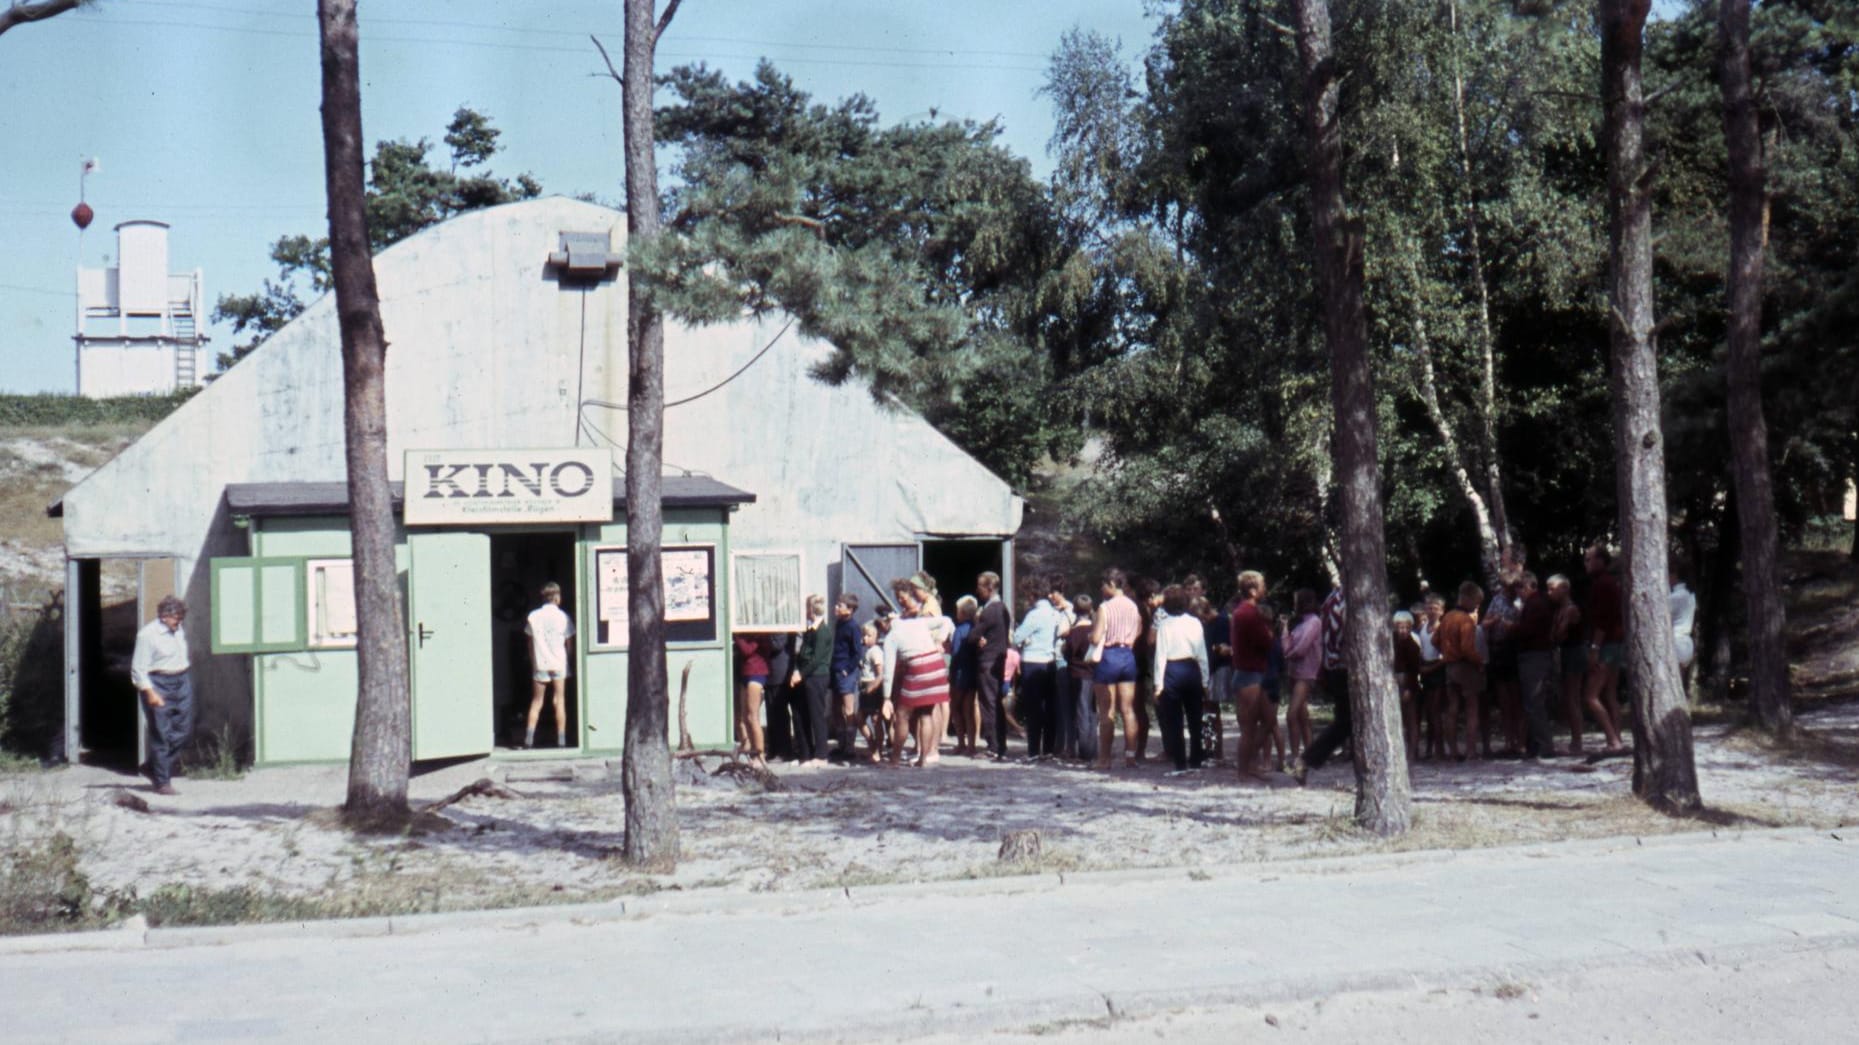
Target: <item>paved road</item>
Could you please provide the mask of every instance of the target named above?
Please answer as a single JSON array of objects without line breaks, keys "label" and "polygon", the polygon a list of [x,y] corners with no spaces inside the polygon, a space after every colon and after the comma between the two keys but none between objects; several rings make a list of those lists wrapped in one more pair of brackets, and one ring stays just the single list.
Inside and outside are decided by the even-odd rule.
[{"label": "paved road", "polygon": [[663,1041],[904,1037],[998,1029],[1332,996],[1340,992],[1539,980],[1617,966],[1629,970],[1736,959],[1766,951],[1859,948],[1859,842],[1799,830],[1699,836],[1263,865],[1208,877],[1173,871],[1001,879],[949,886],[758,896],[675,895],[596,907],[230,930],[174,930],[65,941],[48,950],[43,939],[0,944],[0,1004],[6,1040],[515,1040],[588,1038]]}]

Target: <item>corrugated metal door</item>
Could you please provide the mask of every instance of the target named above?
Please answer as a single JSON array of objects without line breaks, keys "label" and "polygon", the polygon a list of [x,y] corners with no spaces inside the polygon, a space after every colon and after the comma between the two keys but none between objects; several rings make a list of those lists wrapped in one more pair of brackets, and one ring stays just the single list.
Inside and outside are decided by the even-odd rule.
[{"label": "corrugated metal door", "polygon": [[843,545],[840,590],[856,593],[860,600],[860,608],[854,619],[861,623],[871,620],[879,607],[893,605],[890,583],[894,578],[907,577],[921,568],[920,546],[913,543],[890,545]]}]

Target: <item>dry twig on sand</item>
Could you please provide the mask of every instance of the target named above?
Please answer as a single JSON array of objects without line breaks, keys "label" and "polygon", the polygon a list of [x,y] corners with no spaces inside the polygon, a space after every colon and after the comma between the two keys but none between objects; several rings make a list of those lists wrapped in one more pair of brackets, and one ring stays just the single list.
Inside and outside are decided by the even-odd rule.
[{"label": "dry twig on sand", "polygon": [[461,788],[451,794],[424,807],[422,813],[432,813],[458,802],[465,798],[479,795],[505,799],[521,798],[520,793],[499,784],[485,776]]}]

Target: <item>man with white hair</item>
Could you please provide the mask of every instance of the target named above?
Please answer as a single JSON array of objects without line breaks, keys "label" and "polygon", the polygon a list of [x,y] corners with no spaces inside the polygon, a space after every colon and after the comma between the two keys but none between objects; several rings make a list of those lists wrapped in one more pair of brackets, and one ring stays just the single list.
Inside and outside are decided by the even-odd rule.
[{"label": "man with white hair", "polygon": [[148,771],[156,795],[173,795],[172,774],[182,748],[191,736],[195,716],[187,642],[183,624],[187,609],[184,602],[171,594],[159,602],[157,618],[138,630],[131,662],[131,681],[141,699],[149,724],[149,748]]}]

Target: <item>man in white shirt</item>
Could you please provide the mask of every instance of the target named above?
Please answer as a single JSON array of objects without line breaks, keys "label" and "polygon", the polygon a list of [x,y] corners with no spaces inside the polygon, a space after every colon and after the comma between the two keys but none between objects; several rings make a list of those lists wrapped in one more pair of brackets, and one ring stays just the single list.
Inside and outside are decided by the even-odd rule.
[{"label": "man in white shirt", "polygon": [[536,728],[546,693],[551,693],[559,747],[571,747],[566,724],[565,685],[569,672],[571,643],[576,631],[572,620],[560,607],[562,596],[560,585],[552,580],[541,588],[542,605],[528,615],[524,633],[530,637],[532,665],[532,701],[528,712],[524,747],[534,747]]},{"label": "man in white shirt", "polygon": [[137,633],[131,664],[131,682],[141,698],[150,728],[148,770],[155,794],[172,795],[176,793],[170,781],[181,750],[190,737],[194,722],[194,709],[186,635],[183,626],[187,606],[179,599],[170,595],[159,602],[157,619],[143,626]]}]

